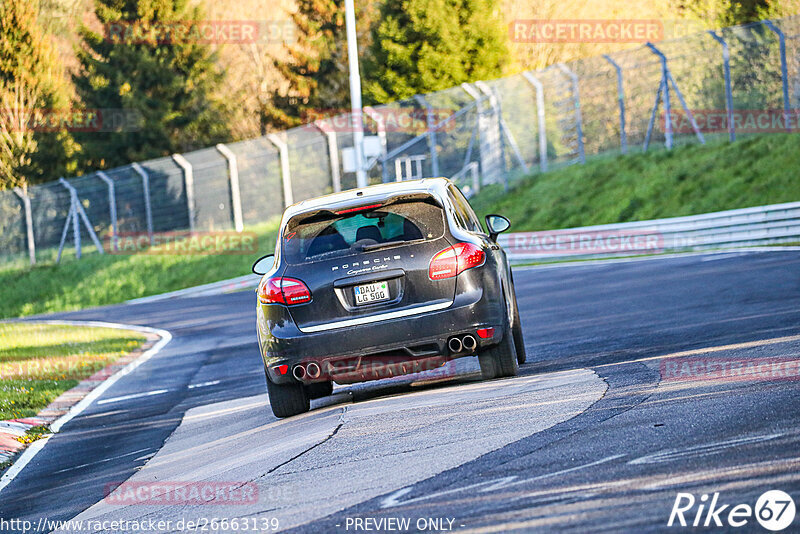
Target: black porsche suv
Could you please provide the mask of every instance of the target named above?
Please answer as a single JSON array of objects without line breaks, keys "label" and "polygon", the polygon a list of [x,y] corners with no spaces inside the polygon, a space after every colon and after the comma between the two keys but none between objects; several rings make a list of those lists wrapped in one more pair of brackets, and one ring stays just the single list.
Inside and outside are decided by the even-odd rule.
[{"label": "black porsche suv", "polygon": [[477,354],[484,379],[517,375],[519,364],[525,362],[525,351],[511,272],[505,253],[496,242],[497,235],[510,227],[509,221],[500,215],[487,215],[485,232],[465,197],[453,183],[442,177],[367,187],[303,201],[287,208],[281,221],[275,255],[264,256],[254,264],[253,271],[263,276],[258,287],[257,325],[271,408],[277,417],[289,417],[309,410],[309,400],[331,394],[334,383],[348,384],[435,369],[456,358]]}]

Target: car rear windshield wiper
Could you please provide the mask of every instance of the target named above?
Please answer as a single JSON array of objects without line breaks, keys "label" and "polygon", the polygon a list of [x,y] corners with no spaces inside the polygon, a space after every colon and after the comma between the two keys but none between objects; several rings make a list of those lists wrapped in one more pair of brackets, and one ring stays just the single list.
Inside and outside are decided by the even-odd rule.
[{"label": "car rear windshield wiper", "polygon": [[408,241],[400,240],[392,241],[383,243],[379,243],[371,245],[366,245],[361,249],[365,252],[370,251],[402,245],[412,244],[422,242],[426,240],[423,238]]}]

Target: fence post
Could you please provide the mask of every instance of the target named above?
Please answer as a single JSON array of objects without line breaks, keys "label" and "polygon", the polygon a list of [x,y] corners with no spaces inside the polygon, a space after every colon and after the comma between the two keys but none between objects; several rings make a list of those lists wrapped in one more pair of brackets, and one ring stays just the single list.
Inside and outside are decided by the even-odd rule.
[{"label": "fence post", "polygon": [[115,243],[118,232],[117,224],[118,225],[116,204],[115,195],[115,188],[113,180],[103,171],[97,171],[96,175],[105,182],[108,188],[109,206],[112,235]]},{"label": "fence post", "polygon": [[[503,134],[506,133],[504,127],[501,107],[496,95],[492,92],[490,87],[481,81],[476,81],[474,84],[479,91],[484,94],[492,110],[492,114],[495,120],[497,128],[497,140],[499,144],[499,155],[501,176],[504,189],[507,193],[509,189],[508,172],[506,160],[505,144],[503,138]],[[484,137],[491,142],[493,133],[489,133]],[[495,123],[493,121],[490,128],[494,130]],[[512,141],[512,149],[515,149],[514,144]],[[525,168],[524,160],[521,165]],[[515,150],[519,158],[518,150]]]},{"label": "fence post", "polygon": [[440,175],[439,170],[435,126],[432,107],[428,102],[423,95],[415,95],[414,97],[426,110],[426,119],[429,149],[431,157],[431,172],[432,176],[437,177]]},{"label": "fence post", "polygon": [[672,83],[675,92],[682,107],[687,114],[693,129],[701,144],[705,144],[705,140],[703,135],[699,128],[691,111],[688,107],[670,71],[667,69],[668,83]]},{"label": "fence post", "polygon": [[400,159],[396,157],[394,161],[395,165],[395,181],[399,182],[402,181],[402,173],[401,166],[402,164]]},{"label": "fence post", "polygon": [[645,44],[651,51],[659,57],[662,65],[662,76],[661,85],[657,94],[655,104],[653,110],[644,148],[645,151],[649,143],[650,135],[658,105],[659,98],[663,89],[664,94],[665,114],[665,133],[666,145],[669,150],[673,146],[671,113],[669,91],[669,84],[671,83],[681,104],[689,119],[693,129],[701,144],[705,144],[704,136],[702,134],[676,83],[669,70],[666,56],[651,43],[649,42]]},{"label": "fence post", "polygon": [[[68,213],[63,227],[56,259],[56,263],[60,263],[60,261],[66,240],[67,233],[71,223],[74,223],[74,214],[75,206],[70,195],[69,208]],[[77,246],[80,240],[79,234],[76,243],[76,254],[79,260],[80,256],[80,252]]]},{"label": "fence post", "polygon": [[660,58],[662,74],[648,126],[643,147],[643,151],[647,151],[655,121],[659,103],[663,95],[665,111],[665,144],[667,149],[671,149],[673,145],[673,136],[671,110],[671,105],[669,93],[670,82],[680,102],[690,121],[692,128],[701,144],[705,144],[704,136],[700,130],[690,109],[689,109],[683,96],[667,65],[667,58],[662,52],[651,43],[647,41],[646,46]]},{"label": "fence post", "polygon": [[524,78],[533,85],[536,91],[536,100],[538,120],[539,153],[540,157],[540,171],[545,173],[548,169],[547,142],[545,109],[544,104],[543,85],[531,71],[526,71],[522,73]]},{"label": "fence post", "polygon": [[236,156],[226,145],[219,143],[215,147],[220,154],[227,160],[229,179],[229,183],[231,196],[234,227],[237,232],[243,232],[243,223],[241,201],[240,189],[237,160]]},{"label": "fence post", "polygon": [[[481,113],[480,104],[483,98],[480,92],[476,90],[468,83],[462,83],[461,87],[469,96],[473,98],[476,111],[476,119],[474,128],[470,138],[464,160],[463,166],[466,166],[471,160],[475,138],[480,136],[480,117]],[[480,143],[480,138],[478,142]]]},{"label": "fence post", "polygon": [[152,212],[149,185],[149,174],[137,163],[133,163],[132,167],[136,173],[140,176],[142,180],[144,201],[145,205],[146,225],[149,238],[151,245],[153,244],[153,229]]},{"label": "fence post", "polygon": [[735,142],[735,127],[733,119],[733,110],[730,65],[730,56],[728,44],[723,38],[713,31],[709,29],[708,33],[722,46],[723,66],[724,81],[725,85],[726,111],[730,142]]},{"label": "fence post", "polygon": [[481,186],[480,181],[480,175],[479,175],[477,163],[471,161],[468,165],[471,175],[473,191],[477,194],[480,190]]},{"label": "fence post", "polygon": [[32,218],[32,214],[30,198],[27,194],[26,190],[20,187],[14,187],[13,189],[16,195],[22,200],[25,217],[27,245],[30,265],[35,265],[36,261],[35,246]]},{"label": "fence post", "polygon": [[279,150],[279,156],[281,167],[281,172],[283,187],[284,205],[287,207],[294,203],[289,162],[288,145],[277,134],[269,134],[265,137]]},{"label": "fence post", "polygon": [[386,129],[384,117],[371,106],[367,106],[363,108],[364,113],[376,123],[377,134],[381,142],[385,154],[386,152],[387,144]]},{"label": "fence post", "polygon": [[187,202],[187,208],[189,220],[189,231],[194,233],[195,229],[196,208],[194,187],[193,172],[193,168],[189,161],[181,154],[173,154],[172,158],[175,163],[180,166],[183,172]]},{"label": "fence post", "polygon": [[[70,198],[70,208],[68,215],[67,224],[69,224],[71,218],[71,223],[74,241],[76,249],[76,258],[81,260],[81,254],[82,250],[80,232],[76,210],[76,204],[74,196],[74,188],[66,182],[63,177],[59,177],[59,181],[64,187],[68,189]],[[61,249],[59,251],[59,258],[60,254]]]},{"label": "fence post", "polygon": [[667,149],[671,149],[673,145],[671,111],[670,103],[668,73],[667,61],[666,56],[651,43],[649,42],[645,44],[651,51],[659,57],[661,63],[662,73],[661,85],[658,92],[653,112],[653,116],[651,116],[651,125],[657,112],[659,96],[663,93],[665,113],[665,144]]},{"label": "fence post", "polygon": [[[383,157],[385,158],[387,151],[387,141],[385,121],[384,117],[371,106],[365,106],[362,111],[376,123],[376,130],[382,146]],[[384,161],[381,166],[382,170],[382,182],[385,183],[389,181],[389,176],[388,169]]]},{"label": "fence post", "polygon": [[654,125],[657,110],[665,84],[665,80],[662,78],[660,81],[651,115],[649,120],[644,142],[643,147],[643,152],[646,152],[649,146],[652,132]]},{"label": "fence post", "polygon": [[[504,125],[500,103],[496,95],[486,83],[481,81],[476,81],[474,84],[487,98],[494,115],[497,121],[499,146],[500,150],[500,160],[502,167],[502,176],[504,188],[507,192],[509,187],[508,180],[506,159],[505,144],[502,137],[505,132],[508,137],[508,133],[504,127]],[[515,142],[512,141],[512,149],[515,149]],[[515,151],[519,157],[518,149]],[[525,167],[524,160],[521,165]]]},{"label": "fence post", "polygon": [[341,180],[337,136],[335,129],[329,129],[321,119],[312,123],[320,132],[326,136],[331,174],[332,186],[334,192],[341,192]]},{"label": "fence post", "polygon": [[[68,216],[67,225],[71,215],[72,219],[72,224],[73,234],[76,246],[76,257],[80,260],[81,254],[80,222],[78,217],[83,221],[84,225],[99,253],[103,256],[104,252],[102,245],[97,236],[79,200],[76,189],[66,180],[61,176],[58,181],[69,191],[71,207]],[[63,236],[62,243],[59,249],[59,260],[60,258],[60,252],[63,247]]]},{"label": "fence post", "polygon": [[616,72],[617,82],[618,103],[619,107],[620,133],[620,145],[622,154],[627,154],[626,122],[624,96],[624,86],[623,73],[621,68],[609,55],[605,54],[602,56],[612,65]]},{"label": "fence post", "polygon": [[783,31],[779,28],[770,20],[764,20],[763,23],[779,37],[779,46],[781,67],[783,102],[785,127],[787,131],[791,132],[792,128],[791,129],[789,119],[790,117],[790,107],[788,85],[788,78],[786,54],[785,35]]},{"label": "fence post", "polygon": [[334,192],[341,192],[341,181],[340,166],[337,135],[335,131],[330,131],[325,133],[327,140],[331,172],[332,176],[332,186]]},{"label": "fence post", "polygon": [[[491,103],[493,99],[496,103],[496,111],[498,115],[498,120],[502,144],[502,135],[504,134],[508,142],[512,149],[513,153],[524,172],[528,173],[528,167],[524,160],[514,137],[507,125],[503,117],[502,110],[502,105],[495,92],[484,82],[478,81],[474,83],[481,91],[489,97]],[[505,153],[503,152],[504,170],[505,168]],[[507,185],[507,179],[503,182]]]},{"label": "fence post", "polygon": [[576,126],[578,142],[579,160],[583,165],[585,162],[585,153],[583,135],[582,116],[579,92],[579,80],[577,74],[570,69],[563,63],[558,63],[557,66],[561,71],[571,79],[573,93],[575,112]]}]

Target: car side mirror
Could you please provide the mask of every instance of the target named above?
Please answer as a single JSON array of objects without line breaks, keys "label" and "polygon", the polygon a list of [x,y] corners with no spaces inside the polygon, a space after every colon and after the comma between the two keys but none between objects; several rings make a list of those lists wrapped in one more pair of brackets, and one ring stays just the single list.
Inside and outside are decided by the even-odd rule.
[{"label": "car side mirror", "polygon": [[266,274],[274,265],[274,254],[267,254],[256,261],[252,266],[252,270],[255,274],[262,275]]},{"label": "car side mirror", "polygon": [[487,228],[489,231],[489,235],[492,240],[496,240],[497,236],[501,233],[507,231],[511,225],[510,221],[504,216],[496,214],[490,214],[485,217],[485,221]]}]

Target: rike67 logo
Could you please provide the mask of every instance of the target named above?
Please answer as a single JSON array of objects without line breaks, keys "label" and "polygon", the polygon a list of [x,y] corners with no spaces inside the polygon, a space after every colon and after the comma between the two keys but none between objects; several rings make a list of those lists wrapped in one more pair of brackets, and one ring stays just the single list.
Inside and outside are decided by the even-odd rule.
[{"label": "rike67 logo", "polygon": [[755,519],[763,528],[775,532],[783,531],[793,523],[796,513],[795,502],[789,494],[779,490],[771,490],[762,494],[757,500],[754,507],[747,504],[741,504],[733,505],[720,503],[720,495],[717,491],[711,496],[704,494],[697,500],[692,493],[678,493],[669,518],[668,526],[717,527],[734,528],[750,526],[748,530],[752,530],[752,520]]}]

